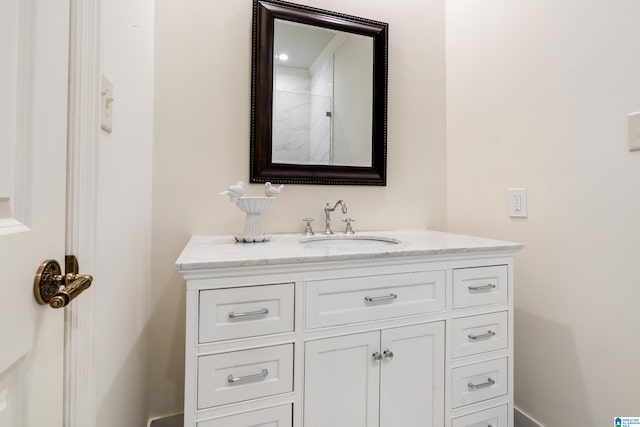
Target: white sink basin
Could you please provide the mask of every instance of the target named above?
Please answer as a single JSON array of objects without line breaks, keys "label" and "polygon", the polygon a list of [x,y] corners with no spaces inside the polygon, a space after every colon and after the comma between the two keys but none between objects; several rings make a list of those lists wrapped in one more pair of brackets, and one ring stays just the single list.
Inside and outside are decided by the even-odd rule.
[{"label": "white sink basin", "polygon": [[355,234],[351,235],[339,234],[333,235],[324,235],[305,238],[298,241],[308,247],[339,248],[375,248],[399,244],[400,240],[392,238],[380,236],[364,235]]}]

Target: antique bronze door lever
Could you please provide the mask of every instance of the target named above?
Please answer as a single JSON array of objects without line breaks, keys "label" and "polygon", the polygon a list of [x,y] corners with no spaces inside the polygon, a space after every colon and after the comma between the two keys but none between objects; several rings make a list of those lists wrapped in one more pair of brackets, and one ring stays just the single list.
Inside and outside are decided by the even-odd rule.
[{"label": "antique bronze door lever", "polygon": [[58,262],[54,260],[48,260],[43,262],[38,269],[34,281],[34,295],[37,302],[42,305],[48,304],[53,308],[61,308],[67,305],[81,293],[92,285],[93,276],[78,274],[78,263],[76,257],[72,255],[65,256],[65,275],[61,275],[61,268]]}]

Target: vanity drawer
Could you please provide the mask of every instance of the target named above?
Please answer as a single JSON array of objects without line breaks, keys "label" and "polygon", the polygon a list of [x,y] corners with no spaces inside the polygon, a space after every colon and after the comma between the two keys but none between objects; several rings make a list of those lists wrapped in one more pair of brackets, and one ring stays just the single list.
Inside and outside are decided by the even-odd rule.
[{"label": "vanity drawer", "polygon": [[505,404],[500,406],[477,412],[453,419],[452,423],[452,427],[510,427],[508,405]]},{"label": "vanity drawer", "polygon": [[507,302],[508,282],[508,271],[506,265],[467,268],[453,270],[453,305],[455,309]]},{"label": "vanity drawer", "polygon": [[502,358],[455,368],[453,369],[452,380],[452,407],[455,408],[508,394],[508,358]]},{"label": "vanity drawer", "polygon": [[310,281],[306,283],[306,300],[305,313],[306,325],[309,329],[396,317],[442,311],[445,307],[445,271],[430,271],[370,276]]},{"label": "vanity drawer", "polygon": [[215,419],[197,423],[197,427],[246,427],[250,426],[257,427],[292,427],[292,406],[291,404],[258,410]]},{"label": "vanity drawer", "polygon": [[486,314],[467,317],[459,318],[453,320],[453,357],[456,358],[502,349],[508,347],[508,312],[504,312]]},{"label": "vanity drawer", "polygon": [[294,284],[290,283],[280,284],[209,290],[201,291],[199,297],[199,342],[202,343],[294,331]]},{"label": "vanity drawer", "polygon": [[231,403],[293,391],[293,344],[282,345],[245,350],[198,357],[197,392],[197,402],[198,410]]}]

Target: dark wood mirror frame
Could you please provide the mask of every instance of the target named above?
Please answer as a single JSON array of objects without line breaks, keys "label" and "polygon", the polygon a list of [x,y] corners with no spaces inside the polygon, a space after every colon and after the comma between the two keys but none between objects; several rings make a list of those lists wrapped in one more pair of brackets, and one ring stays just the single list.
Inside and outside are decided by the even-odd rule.
[{"label": "dark wood mirror frame", "polygon": [[[257,183],[267,182],[293,184],[386,185],[387,90],[388,50],[388,24],[371,20],[276,0],[254,0],[253,15],[252,82],[250,160],[250,182]],[[272,163],[273,72],[274,20],[278,19],[367,36],[373,39],[373,55],[372,158],[370,167],[350,166],[304,165]]]}]

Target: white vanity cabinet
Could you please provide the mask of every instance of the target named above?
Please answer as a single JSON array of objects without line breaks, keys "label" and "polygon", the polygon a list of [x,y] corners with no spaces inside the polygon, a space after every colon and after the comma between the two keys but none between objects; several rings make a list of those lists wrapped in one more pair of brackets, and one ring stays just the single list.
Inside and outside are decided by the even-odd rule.
[{"label": "white vanity cabinet", "polygon": [[513,426],[513,257],[522,245],[424,230],[409,230],[383,233],[402,242],[385,248],[349,247],[332,248],[308,246],[299,242],[301,235],[274,235],[269,243],[237,245],[230,236],[194,236],[176,263],[187,281],[185,400],[185,427],[450,427]]}]

